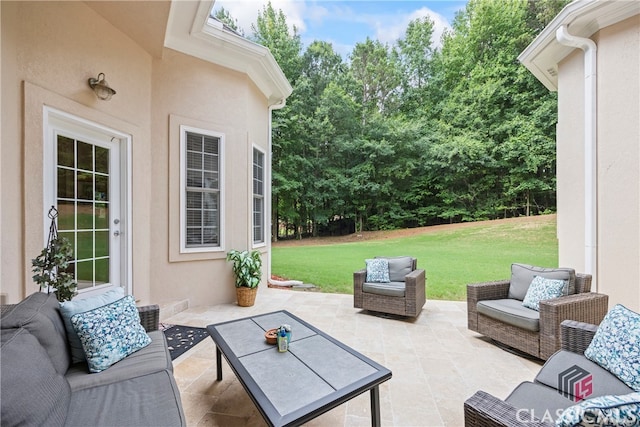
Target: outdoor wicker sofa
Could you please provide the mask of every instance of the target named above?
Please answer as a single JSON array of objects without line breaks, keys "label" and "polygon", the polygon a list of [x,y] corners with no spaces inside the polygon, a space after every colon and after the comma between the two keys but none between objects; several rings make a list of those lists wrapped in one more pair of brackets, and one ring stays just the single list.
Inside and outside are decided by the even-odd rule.
[{"label": "outdoor wicker sofa", "polygon": [[354,307],[372,311],[411,317],[417,317],[421,312],[426,301],[425,278],[425,269],[417,269],[417,259],[405,256],[403,257],[377,257],[387,259],[389,267],[389,281],[385,283],[367,283],[367,268],[354,272]]},{"label": "outdoor wicker sofa", "polygon": [[[519,264],[512,264],[512,279],[498,281],[472,284],[467,285],[467,298],[468,328],[501,343],[541,359],[546,360],[560,348],[560,325],[562,321],[568,319],[595,324],[599,324],[608,311],[608,295],[591,293],[591,275],[576,273],[571,269],[549,269]],[[539,305],[539,312],[522,307],[522,292],[526,293],[527,289],[520,289],[520,295],[514,295],[512,283],[517,275],[521,275],[523,271],[529,276],[562,274],[566,273],[575,278],[575,290],[568,295],[542,301]],[[491,300],[494,305],[497,300],[506,305],[510,312],[503,316],[499,313],[487,313],[486,307],[478,307]]]},{"label": "outdoor wicker sofa", "polygon": [[[484,391],[478,391],[464,402],[465,427],[516,426],[553,427],[558,417],[564,409],[574,406],[578,402],[605,396],[622,396],[635,391],[610,372],[584,357],[584,352],[589,346],[599,326],[587,323],[566,320],[561,323],[561,349],[548,360],[532,382],[524,382],[518,385],[506,399],[502,400]],[[584,373],[584,378],[590,375],[590,384],[585,388],[575,386],[580,372]],[[561,377],[570,372],[575,381],[560,381]],[[585,396],[575,396],[576,391],[589,394]]]}]

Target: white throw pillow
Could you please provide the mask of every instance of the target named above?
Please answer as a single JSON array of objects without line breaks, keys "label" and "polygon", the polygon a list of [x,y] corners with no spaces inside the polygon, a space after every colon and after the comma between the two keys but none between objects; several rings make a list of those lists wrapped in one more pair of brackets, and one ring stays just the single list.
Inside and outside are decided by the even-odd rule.
[{"label": "white throw pillow", "polygon": [[366,278],[366,282],[371,283],[387,283],[390,281],[389,276],[389,267],[388,260],[383,258],[378,258],[374,259],[365,259],[367,273]]},{"label": "white throw pillow", "polygon": [[563,295],[563,290],[567,282],[566,280],[552,279],[548,279],[541,276],[535,276],[531,283],[523,300],[522,305],[533,310],[539,311],[539,305],[540,301],[557,298]]}]

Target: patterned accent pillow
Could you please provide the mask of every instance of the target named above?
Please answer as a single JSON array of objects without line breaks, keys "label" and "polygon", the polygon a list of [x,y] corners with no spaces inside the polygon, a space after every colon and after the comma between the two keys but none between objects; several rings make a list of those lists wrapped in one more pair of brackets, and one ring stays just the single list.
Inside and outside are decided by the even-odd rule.
[{"label": "patterned accent pillow", "polygon": [[71,317],[76,314],[89,311],[116,301],[124,297],[124,288],[118,287],[102,294],[82,299],[76,299],[71,301],[59,302],[60,310],[66,331],[72,358],[72,363],[84,362],[86,359],[80,340],[71,322]]},{"label": "patterned accent pillow", "polygon": [[389,275],[389,269],[388,260],[383,258],[378,258],[374,259],[365,259],[367,273],[366,282],[373,283],[375,282],[386,283],[390,282]]},{"label": "patterned accent pillow", "polygon": [[138,350],[145,347],[151,343],[151,339],[140,322],[140,318],[132,296],[127,296],[112,303],[87,312],[77,314],[71,317],[71,322],[83,346],[90,372],[100,372]]},{"label": "patterned accent pillow", "polygon": [[584,400],[579,403],[564,410],[556,421],[556,426],[560,427],[589,426],[614,426],[627,427],[638,426],[640,423],[640,393],[635,393],[618,396],[610,395],[597,397],[592,399]]},{"label": "patterned accent pillow", "polygon": [[592,341],[584,353],[586,358],[596,363],[606,369],[635,391],[640,391],[640,315],[628,309],[621,304],[617,304],[609,311],[600,324]]},{"label": "patterned accent pillow", "polygon": [[535,276],[531,283],[522,303],[523,306],[534,310],[539,311],[539,305],[540,301],[557,298],[563,295],[563,290],[567,283],[567,280],[551,279],[545,278],[541,276]]}]

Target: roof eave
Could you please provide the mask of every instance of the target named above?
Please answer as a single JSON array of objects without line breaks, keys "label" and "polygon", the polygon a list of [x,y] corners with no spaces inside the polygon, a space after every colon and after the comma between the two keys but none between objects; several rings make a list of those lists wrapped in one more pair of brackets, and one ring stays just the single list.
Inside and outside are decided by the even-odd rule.
[{"label": "roof eave", "polygon": [[640,2],[634,1],[580,0],[576,0],[566,6],[518,57],[521,63],[531,71],[537,79],[543,83],[549,90],[556,91],[558,85],[557,76],[558,64],[575,49],[562,45],[556,40],[556,30],[563,25],[567,25],[572,35],[588,38],[601,29],[617,23],[640,13]]},{"label": "roof eave", "polygon": [[209,16],[214,0],[204,0],[199,2],[176,1],[172,2],[165,38],[165,46],[170,48],[220,66],[244,73],[252,80],[268,100],[269,105],[274,105],[279,103],[291,94],[292,88],[286,77],[268,49],[225,29],[219,21],[213,20]]}]

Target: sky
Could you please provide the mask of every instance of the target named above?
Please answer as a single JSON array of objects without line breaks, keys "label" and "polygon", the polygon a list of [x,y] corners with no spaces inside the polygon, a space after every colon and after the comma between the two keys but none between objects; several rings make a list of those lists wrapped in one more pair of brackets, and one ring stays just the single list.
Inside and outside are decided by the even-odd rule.
[{"label": "sky", "polygon": [[[287,18],[287,23],[291,26],[295,25],[305,48],[316,39],[332,43],[334,50],[345,57],[352,51],[356,43],[365,41],[367,37],[390,45],[403,36],[408,24],[412,20],[426,16],[430,16],[434,23],[433,45],[439,48],[442,32],[450,27],[456,12],[464,8],[467,0],[445,0],[431,1],[409,0],[353,0],[349,1],[327,0],[271,0],[273,8],[282,10]],[[252,34],[251,24],[256,22],[256,17],[268,0],[215,0],[214,11],[223,6],[236,19],[247,35]]]}]

